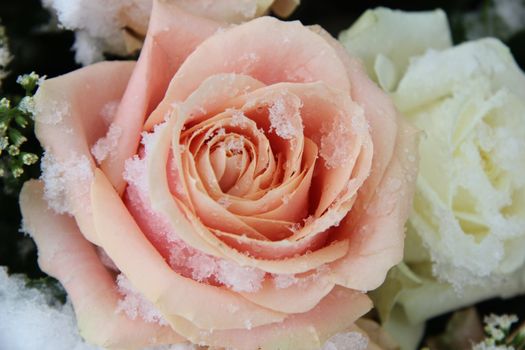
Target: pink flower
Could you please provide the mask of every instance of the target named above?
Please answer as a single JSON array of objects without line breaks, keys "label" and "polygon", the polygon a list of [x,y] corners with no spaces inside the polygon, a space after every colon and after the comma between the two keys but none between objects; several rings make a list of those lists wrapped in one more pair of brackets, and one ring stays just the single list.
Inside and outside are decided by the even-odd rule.
[{"label": "pink flower", "polygon": [[372,306],[365,292],[381,285],[388,269],[402,259],[403,227],[410,207],[416,168],[414,163],[415,133],[397,114],[390,100],[369,80],[360,64],[323,30],[265,17],[233,27],[186,13],[169,2],[157,1],[154,5],[146,41],[138,62],[102,62],[44,82],[35,97],[37,106],[36,133],[45,149],[42,180],[27,182],[20,197],[25,225],[38,244],[40,268],[61,281],[73,302],[81,333],[88,341],[105,347],[134,348],[187,341],[203,345],[241,349],[317,349],[331,336],[347,329]]}]

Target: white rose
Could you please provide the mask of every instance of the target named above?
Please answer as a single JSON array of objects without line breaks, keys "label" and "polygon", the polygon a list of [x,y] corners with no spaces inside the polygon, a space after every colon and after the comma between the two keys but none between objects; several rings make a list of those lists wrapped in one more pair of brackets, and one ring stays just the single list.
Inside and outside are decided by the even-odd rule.
[{"label": "white rose", "polygon": [[[115,55],[126,55],[141,48],[146,33],[153,1],[149,0],[42,0],[44,6],[56,14],[61,25],[67,29],[75,31],[75,60],[83,65],[87,65],[104,59],[103,52]],[[282,17],[289,17],[301,0],[177,0],[164,0],[175,3],[180,7],[196,16],[227,23],[240,23],[265,14],[270,10]]]},{"label": "white rose", "polygon": [[384,9],[367,12],[352,28],[339,37],[347,49],[362,58],[370,73],[393,98],[397,107],[405,117],[423,132],[420,145],[420,168],[413,210],[408,225],[404,263],[390,273],[389,279],[375,295],[376,305],[388,328],[395,332],[405,349],[414,348],[423,330],[423,322],[432,317],[491,297],[512,295],[525,291],[525,148],[525,76],[516,64],[508,48],[497,39],[483,39],[452,47],[447,23],[442,12],[408,14]]}]

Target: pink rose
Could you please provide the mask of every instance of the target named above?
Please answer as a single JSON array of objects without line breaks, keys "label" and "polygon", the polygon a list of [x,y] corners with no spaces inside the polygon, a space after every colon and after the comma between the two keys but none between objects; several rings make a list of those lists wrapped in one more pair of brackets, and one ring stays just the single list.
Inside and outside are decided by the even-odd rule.
[{"label": "pink rose", "polygon": [[90,342],[110,348],[135,348],[186,341],[203,345],[241,349],[317,349],[332,335],[352,328],[353,322],[372,307],[365,292],[381,285],[388,269],[402,259],[403,226],[410,207],[415,173],[415,133],[397,114],[390,100],[369,80],[360,64],[323,30],[266,17],[225,29],[217,22],[192,16],[168,2],[156,1],[154,6],[146,41],[138,62],[102,62],[44,82],[37,94],[36,133],[45,149],[42,180],[27,182],[20,197],[25,227],[38,244],[40,268],[61,281],[74,305],[81,334]]}]

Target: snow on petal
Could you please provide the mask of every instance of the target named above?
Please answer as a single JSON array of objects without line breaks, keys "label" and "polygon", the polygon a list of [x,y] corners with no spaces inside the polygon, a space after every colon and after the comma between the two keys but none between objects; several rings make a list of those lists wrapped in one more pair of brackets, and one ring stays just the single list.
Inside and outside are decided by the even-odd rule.
[{"label": "snow on petal", "polygon": [[50,209],[43,197],[43,183],[36,181],[29,181],[24,185],[20,197],[20,205],[24,219],[23,224],[24,230],[30,234],[37,244],[39,251],[39,264],[41,269],[57,279],[62,283],[73,303],[81,335],[90,342],[105,347],[116,347],[149,346],[157,344],[167,344],[185,341],[169,328],[137,320],[130,320],[126,316],[116,312],[120,296],[117,291],[111,272],[107,270],[100,260],[94,247],[81,234],[73,219],[67,216],[57,214]]},{"label": "snow on petal", "polygon": [[103,62],[51,79],[45,80],[39,88],[35,96],[35,132],[46,153],[42,177],[46,184],[46,197],[59,213],[65,212],[73,214],[82,232],[90,241],[97,241],[89,211],[89,181],[90,173],[95,165],[89,149],[107,132],[107,123],[101,113],[108,102],[120,100],[134,66],[134,62]]}]

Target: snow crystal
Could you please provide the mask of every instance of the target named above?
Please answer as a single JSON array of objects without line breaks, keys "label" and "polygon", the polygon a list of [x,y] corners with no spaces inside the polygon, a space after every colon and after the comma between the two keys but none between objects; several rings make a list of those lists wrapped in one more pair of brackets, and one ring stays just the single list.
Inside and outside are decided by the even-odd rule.
[{"label": "snow crystal", "polygon": [[183,264],[186,263],[188,267],[192,268],[192,278],[197,281],[202,282],[213,276],[216,272],[216,262],[214,258],[210,256],[202,254],[194,254],[189,257],[186,262],[179,262]]},{"label": "snow crystal", "polygon": [[244,148],[244,138],[245,137],[242,136],[238,137],[231,137],[226,140],[225,144],[226,150],[235,154],[238,154],[242,152]]},{"label": "snow crystal", "polygon": [[148,154],[153,146],[154,146],[157,139],[162,130],[166,128],[168,124],[166,121],[162,123],[155,125],[152,132],[142,132],[141,135],[141,143],[144,147],[145,153]]},{"label": "snow crystal", "polygon": [[226,110],[226,112],[232,113],[230,125],[235,127],[236,126],[244,127],[248,120],[248,118],[243,112],[243,111],[236,109],[231,109],[231,108]]},{"label": "snow crystal", "polygon": [[36,103],[36,117],[38,122],[46,124],[55,125],[59,123],[67,117],[71,112],[70,106],[67,102],[63,101],[51,100],[53,101],[46,101],[45,104]]},{"label": "snow crystal", "polygon": [[106,135],[95,143],[91,150],[91,152],[97,161],[99,163],[100,163],[113,153],[116,149],[118,145],[118,142],[122,134],[122,130],[121,127],[115,124],[111,124]]},{"label": "snow crystal", "polygon": [[273,275],[274,279],[273,279],[275,286],[279,289],[284,289],[296,284],[301,280],[294,275],[296,274],[275,274]]},{"label": "snow crystal", "polygon": [[341,117],[334,120],[328,128],[324,123],[321,130],[324,134],[321,138],[321,145],[319,153],[325,161],[325,166],[328,168],[334,168],[340,166],[346,162],[351,151],[349,146],[349,140],[351,140],[353,134],[349,126],[345,121],[343,117]]},{"label": "snow crystal", "polygon": [[225,136],[226,134],[226,132],[224,128],[219,128],[216,133],[217,136]]},{"label": "snow crystal", "polygon": [[60,161],[56,160],[51,153],[45,152],[42,158],[41,164],[42,172],[41,179],[44,183],[44,197],[52,209],[59,214],[69,213],[73,214],[73,203],[89,195],[90,185],[93,175],[90,162],[86,156],[79,156],[72,152],[67,159]]},{"label": "snow crystal", "polygon": [[118,291],[122,294],[123,298],[118,302],[117,313],[123,312],[130,319],[134,320],[138,317],[149,323],[157,323],[160,325],[166,325],[168,324],[156,307],[140,293],[134,289],[130,282],[122,273],[117,276],[117,281]]},{"label": "snow crystal", "polygon": [[114,118],[118,110],[119,105],[119,101],[110,101],[103,106],[100,112],[100,114],[104,121],[109,125],[112,121]]},{"label": "snow crystal", "polygon": [[192,278],[197,281],[202,282],[207,282],[211,279],[215,279],[235,291],[240,292],[255,292],[260,289],[265,276],[265,272],[256,268],[240,266],[232,262],[204,254],[190,247],[186,246],[183,241],[173,242],[170,252],[170,264],[175,270],[190,269]]},{"label": "snow crystal", "polygon": [[346,333],[339,333],[328,339],[321,350],[366,350],[368,347],[368,339],[360,333],[356,332],[350,332]]},{"label": "snow crystal", "polygon": [[242,73],[246,74],[251,72],[254,66],[260,59],[259,55],[255,53],[251,52],[252,53],[245,53],[239,57],[238,61],[236,63],[238,66],[236,70]]},{"label": "snow crystal", "polygon": [[265,272],[256,268],[239,266],[233,262],[225,260],[219,260],[218,265],[219,268],[217,274],[217,278],[220,282],[229,287],[234,291],[239,292],[256,292],[260,289],[265,276]]},{"label": "snow crystal", "polygon": [[126,160],[125,163],[125,169],[123,175],[124,180],[129,184],[137,187],[138,191],[145,194],[148,192],[148,184],[146,174],[146,163],[145,159],[141,159],[138,155],[134,155],[133,157]]},{"label": "snow crystal", "polygon": [[0,315],[0,341],[2,349],[21,350],[97,350],[98,348],[87,344],[83,341],[78,332],[75,317],[70,301],[63,305],[57,302],[49,292],[26,287],[25,277],[18,275],[8,275],[5,267],[0,267]]},{"label": "snow crystal", "polygon": [[[298,115],[298,106],[291,106],[295,109],[293,112],[288,110],[286,103],[282,97],[278,97],[269,109],[269,117],[271,125],[270,127],[270,131],[274,130],[277,135],[284,139],[289,140],[298,136],[301,131],[295,126],[293,124],[294,119],[298,119],[300,122],[300,115]],[[295,115],[291,115],[290,113],[295,113]],[[302,123],[301,128],[302,130]]]}]

